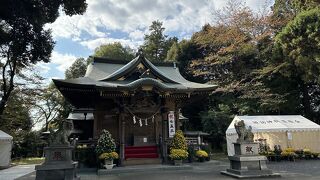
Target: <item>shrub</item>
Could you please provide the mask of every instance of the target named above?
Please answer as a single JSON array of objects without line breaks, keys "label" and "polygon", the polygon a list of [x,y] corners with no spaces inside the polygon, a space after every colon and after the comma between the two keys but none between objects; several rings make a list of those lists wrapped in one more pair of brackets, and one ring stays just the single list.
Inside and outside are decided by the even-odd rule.
[{"label": "shrub", "polygon": [[110,153],[115,151],[116,145],[114,139],[112,137],[110,132],[104,129],[103,129],[101,134],[98,140],[96,148],[96,153],[99,155],[103,153]]},{"label": "shrub", "polygon": [[194,145],[188,145],[188,151],[187,149],[188,154],[188,158],[189,162],[193,162],[193,158],[195,157],[195,149]]},{"label": "shrub", "polygon": [[169,157],[173,160],[182,160],[187,158],[188,156],[188,152],[186,150],[180,149],[172,149],[171,148]]},{"label": "shrub", "polygon": [[308,156],[311,155],[311,150],[309,149],[305,149],[307,148],[303,149],[303,154]]},{"label": "shrub", "polygon": [[285,150],[281,152],[281,156],[288,157],[292,157],[297,156],[294,149],[292,148],[286,148]]},{"label": "shrub", "polygon": [[288,152],[284,151],[280,154],[285,157],[291,156],[295,156],[297,155],[293,152]]},{"label": "shrub", "polygon": [[109,153],[102,153],[99,157],[99,159],[106,160],[118,159],[119,157],[119,155],[115,152],[111,152]]},{"label": "shrub", "polygon": [[299,158],[302,158],[304,153],[303,154],[303,150],[301,149],[296,150],[295,152]]},{"label": "shrub", "polygon": [[276,154],[272,151],[267,151],[259,153],[260,155],[269,156],[275,155]]},{"label": "shrub", "polygon": [[296,151],[292,148],[287,148],[283,151],[288,152],[294,152]]},{"label": "shrub", "polygon": [[78,161],[80,167],[95,167],[97,165],[96,152],[94,147],[92,147],[85,145],[78,145],[76,149],[74,151],[74,160]]},{"label": "shrub", "polygon": [[182,131],[180,130],[178,130],[174,136],[170,145],[170,150],[175,149],[179,149],[187,151],[187,144],[184,136]]},{"label": "shrub", "polygon": [[318,158],[318,157],[320,153],[315,152],[311,152],[313,158]]},{"label": "shrub", "polygon": [[277,155],[281,155],[282,151],[281,146],[279,145],[275,145],[274,148],[274,153]]},{"label": "shrub", "polygon": [[196,150],[196,157],[203,158],[201,157],[205,158],[208,157],[208,153],[207,152],[202,150],[198,150],[197,152]]}]

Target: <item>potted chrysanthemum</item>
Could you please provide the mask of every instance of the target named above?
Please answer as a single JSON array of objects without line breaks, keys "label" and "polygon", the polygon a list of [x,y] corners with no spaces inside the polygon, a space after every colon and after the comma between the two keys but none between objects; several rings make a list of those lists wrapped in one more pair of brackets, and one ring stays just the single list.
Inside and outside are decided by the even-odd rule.
[{"label": "potted chrysanthemum", "polygon": [[184,136],[182,131],[180,130],[178,130],[174,136],[170,145],[170,153],[169,157],[173,160],[175,165],[180,165],[182,164],[182,160],[186,159],[188,156],[187,148],[187,144]]},{"label": "potted chrysanthemum", "polygon": [[182,165],[182,160],[186,159],[188,156],[188,152],[186,150],[180,149],[172,149],[171,148],[169,157],[173,160],[175,165]]},{"label": "potted chrysanthemum", "polygon": [[116,146],[114,139],[112,137],[110,132],[104,129],[102,131],[97,143],[96,149],[96,153],[99,155],[99,159],[104,161],[105,166],[104,167],[108,169],[113,168],[114,164],[113,165],[113,160],[119,158],[118,154],[115,152]]},{"label": "potted chrysanthemum", "polygon": [[197,152],[196,150],[196,157],[198,157],[199,162],[204,162],[205,158],[209,157],[208,156],[208,153],[207,152],[202,150],[198,150]]}]

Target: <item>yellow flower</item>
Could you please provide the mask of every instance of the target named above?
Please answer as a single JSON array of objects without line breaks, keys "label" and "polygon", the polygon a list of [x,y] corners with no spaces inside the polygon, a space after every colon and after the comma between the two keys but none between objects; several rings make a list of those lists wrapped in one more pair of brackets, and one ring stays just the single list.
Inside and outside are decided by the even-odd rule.
[{"label": "yellow flower", "polygon": [[285,151],[281,152],[281,155],[284,156],[295,156],[297,155],[293,152],[288,151]]},{"label": "yellow flower", "polygon": [[198,150],[197,152],[196,150],[196,156],[199,157],[208,157],[208,156],[207,152],[206,152],[202,150]]},{"label": "yellow flower", "polygon": [[292,148],[287,148],[283,151],[288,152],[294,152],[296,151]]},{"label": "yellow flower", "polygon": [[302,152],[311,152],[311,150],[306,148],[302,150],[304,151]]},{"label": "yellow flower", "polygon": [[186,159],[188,156],[188,152],[182,149],[172,149],[171,148],[169,157],[174,160],[179,160]]},{"label": "yellow flower", "polygon": [[102,153],[99,157],[99,159],[110,159],[108,160],[114,159],[118,159],[119,157],[119,155],[115,152],[111,152],[109,153]]}]

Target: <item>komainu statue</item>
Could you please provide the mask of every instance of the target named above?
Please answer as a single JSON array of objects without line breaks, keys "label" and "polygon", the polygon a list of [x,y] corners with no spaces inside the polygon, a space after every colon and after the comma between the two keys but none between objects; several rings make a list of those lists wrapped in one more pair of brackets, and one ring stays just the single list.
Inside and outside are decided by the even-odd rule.
[{"label": "komainu statue", "polygon": [[247,129],[243,120],[242,120],[240,121],[235,122],[234,126],[236,131],[238,135],[237,143],[238,142],[253,142],[254,134],[252,132],[252,128],[250,125]]},{"label": "komainu statue", "polygon": [[55,131],[51,128],[50,127],[49,145],[52,146],[58,145],[59,146],[64,145],[69,146],[70,144],[68,140],[68,138],[70,135],[73,128],[73,124],[72,121],[67,120],[63,120],[62,124],[62,128],[61,128],[56,131]]}]

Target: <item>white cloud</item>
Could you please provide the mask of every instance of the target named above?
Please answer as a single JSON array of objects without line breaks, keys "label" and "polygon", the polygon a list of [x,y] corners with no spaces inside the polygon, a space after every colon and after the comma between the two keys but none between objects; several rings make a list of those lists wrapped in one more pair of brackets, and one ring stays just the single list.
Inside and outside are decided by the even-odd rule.
[{"label": "white cloud", "polygon": [[[70,17],[63,14],[52,24],[47,25],[48,28],[52,28],[54,37],[70,38],[75,41],[81,41],[82,34],[87,33],[91,36],[89,39],[102,38],[107,38],[107,31],[120,31],[128,33],[128,38],[134,41],[137,40],[141,40],[144,34],[148,29],[149,25],[155,20],[159,20],[163,22],[166,32],[179,32],[183,31],[187,35],[199,30],[204,24],[212,22],[213,15],[212,14],[213,10],[221,8],[226,4],[227,0],[178,0],[174,1],[170,0],[156,0],[152,1],[148,0],[129,0],[125,1],[113,0],[87,0],[88,8],[84,15],[77,15]],[[254,9],[259,9],[267,2],[272,3],[274,0],[245,0],[247,5]]]},{"label": "white cloud", "polygon": [[128,46],[133,49],[137,49],[138,46],[142,44],[142,41],[134,41],[129,39],[125,39],[107,38],[96,38],[98,39],[88,40],[80,42],[80,44],[90,49],[90,50],[94,50],[98,47],[103,44],[107,44],[116,42],[120,42],[122,45],[127,46]]},{"label": "white cloud", "polygon": [[144,36],[145,33],[146,35],[146,32],[144,31],[139,30],[135,30],[129,33],[129,38],[133,39],[134,40],[143,40]]},{"label": "white cloud", "polygon": [[40,72],[41,74],[45,74],[49,72],[50,68],[47,63],[42,62],[38,62],[40,63],[37,63],[35,67],[36,67],[36,71]]},{"label": "white cloud", "polygon": [[77,58],[75,55],[69,54],[62,54],[58,52],[54,51],[53,50],[51,57],[51,63],[54,64],[58,65],[57,69],[62,72],[64,72],[66,69],[70,67]]}]

